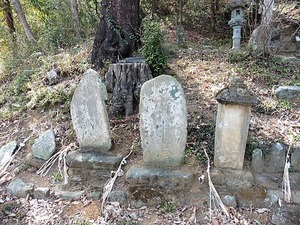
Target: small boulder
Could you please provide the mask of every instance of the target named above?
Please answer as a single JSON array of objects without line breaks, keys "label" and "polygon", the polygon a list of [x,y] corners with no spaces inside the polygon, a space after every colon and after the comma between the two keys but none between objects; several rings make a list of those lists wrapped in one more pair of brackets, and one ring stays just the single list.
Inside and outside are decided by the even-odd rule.
[{"label": "small boulder", "polygon": [[38,187],[40,188],[36,188],[34,191],[34,198],[39,199],[45,199],[49,197],[50,193],[50,188],[46,187]]},{"label": "small boulder", "polygon": [[296,99],[300,98],[300,86],[281,86],[275,90],[275,94],[277,98],[281,99],[285,99],[287,100],[292,99]]},{"label": "small boulder", "polygon": [[25,198],[28,194],[32,194],[32,193],[34,186],[34,185],[29,183],[25,183],[22,179],[17,179],[13,181],[7,186],[7,192],[15,196],[22,198],[22,197]]},{"label": "small boulder", "polygon": [[7,144],[2,147],[1,146],[0,153],[0,167],[1,167],[8,162],[13,154],[17,147],[17,142],[15,141],[13,141]]},{"label": "small boulder", "polygon": [[262,150],[260,149],[254,149],[252,153],[252,171],[259,173],[261,173],[263,170],[264,163],[263,158]]},{"label": "small boulder", "polygon": [[278,173],[283,172],[285,163],[285,146],[282,144],[278,142],[278,143],[273,144],[265,158],[265,164],[264,171],[268,173]]},{"label": "small boulder", "polygon": [[225,205],[227,206],[236,207],[237,205],[237,201],[235,196],[226,195],[222,200]]},{"label": "small boulder", "polygon": [[55,136],[54,131],[51,129],[49,129],[37,139],[36,138],[35,142],[32,147],[33,156],[40,159],[47,160],[52,156],[56,149]]}]

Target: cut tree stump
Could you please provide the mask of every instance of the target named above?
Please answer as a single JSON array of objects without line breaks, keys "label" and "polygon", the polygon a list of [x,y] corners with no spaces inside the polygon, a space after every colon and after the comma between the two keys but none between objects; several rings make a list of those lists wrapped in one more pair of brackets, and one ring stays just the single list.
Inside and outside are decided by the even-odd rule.
[{"label": "cut tree stump", "polygon": [[105,76],[105,83],[108,91],[113,93],[111,105],[109,109],[109,114],[113,116],[119,116],[123,115],[128,116],[132,114],[137,110],[139,102],[139,98],[141,87],[145,82],[153,78],[151,71],[149,67],[145,62],[143,58],[136,57],[132,57],[121,61],[115,64],[111,64],[108,71]]}]

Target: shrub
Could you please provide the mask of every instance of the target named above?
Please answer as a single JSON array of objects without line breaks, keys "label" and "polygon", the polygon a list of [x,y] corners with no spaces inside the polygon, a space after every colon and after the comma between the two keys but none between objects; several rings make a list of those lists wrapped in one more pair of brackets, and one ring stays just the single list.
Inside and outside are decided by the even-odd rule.
[{"label": "shrub", "polygon": [[154,21],[150,21],[149,19],[145,19],[143,22],[142,27],[143,31],[142,40],[142,47],[140,51],[143,56],[146,60],[146,61],[149,65],[152,71],[154,76],[155,76],[159,75],[163,73],[167,66],[167,59],[168,59],[166,51],[164,51],[163,46],[163,34],[160,28],[158,23]]}]

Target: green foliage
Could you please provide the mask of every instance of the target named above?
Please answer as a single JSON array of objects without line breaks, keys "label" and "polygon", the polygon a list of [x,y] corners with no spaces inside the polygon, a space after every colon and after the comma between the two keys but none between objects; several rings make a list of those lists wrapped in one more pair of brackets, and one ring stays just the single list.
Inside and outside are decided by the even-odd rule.
[{"label": "green foliage", "polygon": [[53,174],[53,178],[55,182],[58,182],[62,181],[63,177],[62,176],[59,172],[54,172]]},{"label": "green foliage", "polygon": [[175,213],[176,211],[176,206],[174,202],[164,202],[162,206],[162,211],[164,214],[171,213]]},{"label": "green foliage", "polygon": [[146,60],[155,76],[162,74],[165,70],[167,66],[168,55],[164,49],[163,46],[163,34],[157,22],[146,19],[145,19],[142,26],[143,30],[142,41],[143,46],[140,50],[141,53]]}]

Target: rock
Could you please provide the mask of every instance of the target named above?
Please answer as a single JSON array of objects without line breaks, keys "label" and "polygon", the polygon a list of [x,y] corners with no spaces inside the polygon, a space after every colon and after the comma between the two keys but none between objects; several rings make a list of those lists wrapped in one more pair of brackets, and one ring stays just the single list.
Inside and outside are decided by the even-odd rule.
[{"label": "rock", "polygon": [[193,178],[193,174],[191,173],[186,173],[178,171],[170,171],[159,168],[151,168],[149,167],[147,168],[134,165],[127,171],[125,180],[131,185],[145,185],[148,187],[154,187],[158,188],[161,187],[174,190],[180,189],[182,190],[189,186],[192,182]]},{"label": "rock", "polygon": [[282,207],[278,208],[272,216],[271,223],[271,224],[278,225],[293,225],[300,224],[300,219],[299,215],[300,209],[300,205],[283,205]]},{"label": "rock", "polygon": [[46,161],[42,159],[34,157],[32,153],[29,153],[26,157],[26,159],[25,160],[28,165],[38,168],[40,168]]},{"label": "rock", "polygon": [[72,168],[79,168],[99,170],[99,169],[106,170],[110,170],[108,171],[115,169],[120,163],[123,157],[119,156],[113,156],[107,153],[105,153],[98,151],[72,151],[70,152],[69,152],[66,158],[67,165]]},{"label": "rock", "polygon": [[187,114],[186,103],[183,90],[179,82],[173,77],[166,75],[162,75],[144,83],[141,89],[139,110],[140,114],[140,132],[143,151],[143,160],[146,165],[159,166],[176,166],[180,165],[184,157],[184,153],[187,135]]},{"label": "rock", "polygon": [[280,143],[275,143],[277,144],[273,144],[273,145],[270,149],[265,158],[265,162],[264,171],[268,173],[276,173],[283,172],[285,163],[285,146],[284,146]]},{"label": "rock", "polygon": [[15,141],[13,141],[1,147],[0,152],[0,167],[1,167],[7,163],[11,158],[11,157],[16,149],[17,147],[17,142]]},{"label": "rock", "polygon": [[213,168],[210,173],[212,181],[215,185],[218,185],[222,186],[226,185],[230,187],[231,188],[237,188],[235,189],[243,188],[252,187],[254,183],[254,178],[251,172],[249,171],[240,170],[224,169]]},{"label": "rock", "polygon": [[32,150],[33,156],[40,159],[47,160],[52,156],[56,149],[55,136],[54,131],[51,129],[49,129],[37,139],[35,141],[33,145],[32,146]]},{"label": "rock", "polygon": [[264,207],[265,200],[267,196],[267,193],[264,187],[257,187],[253,186],[255,187],[242,188],[236,191],[236,195],[238,202],[238,207],[253,207],[260,208]]},{"label": "rock", "polygon": [[264,207],[269,208],[270,208],[274,206],[278,206],[279,203],[278,202],[280,198],[282,201],[282,191],[278,190],[269,190],[271,191],[267,191],[267,195],[264,201]]},{"label": "rock", "polygon": [[34,194],[34,198],[39,199],[47,199],[49,197],[50,193],[50,188],[46,187],[38,187],[40,188],[36,188],[33,193]]},{"label": "rock", "polygon": [[109,202],[118,202],[122,204],[122,203],[126,203],[126,202],[128,198],[128,193],[125,191],[112,191],[110,194],[110,195],[108,199]]},{"label": "rock", "polygon": [[76,89],[72,99],[70,108],[73,126],[75,130],[78,141],[81,149],[95,149],[98,151],[108,151],[111,147],[111,136],[109,122],[106,108],[105,103],[105,87],[99,77],[97,72],[90,69],[83,76],[77,88]]},{"label": "rock", "polygon": [[17,179],[13,181],[7,186],[7,192],[13,195],[21,198],[21,197],[25,198],[28,194],[31,195],[33,190],[34,186],[33,184],[26,183],[21,179]]},{"label": "rock", "polygon": [[84,193],[86,191],[67,191],[59,190],[55,190],[54,194],[55,196],[55,197],[68,200],[76,200],[80,198]]},{"label": "rock", "polygon": [[286,100],[293,99],[299,99],[300,97],[300,86],[281,86],[275,90],[276,97],[280,99],[288,99]]},{"label": "rock", "polygon": [[259,173],[261,173],[263,171],[264,165],[262,150],[260,149],[254,149],[252,153],[252,171]]},{"label": "rock", "polygon": [[297,204],[300,204],[300,190],[298,189],[297,191],[293,192],[292,193],[292,201]]},{"label": "rock", "polygon": [[53,69],[48,72],[47,71],[46,80],[46,84],[49,85],[54,85],[58,83],[59,81],[60,68],[56,68],[54,69]]},{"label": "rock", "polygon": [[225,205],[227,206],[236,207],[237,205],[237,201],[235,197],[235,196],[226,195],[222,200]]},{"label": "rock", "polygon": [[293,152],[291,158],[291,170],[296,172],[300,172],[300,147],[296,147]]}]

